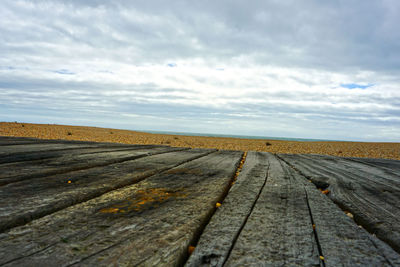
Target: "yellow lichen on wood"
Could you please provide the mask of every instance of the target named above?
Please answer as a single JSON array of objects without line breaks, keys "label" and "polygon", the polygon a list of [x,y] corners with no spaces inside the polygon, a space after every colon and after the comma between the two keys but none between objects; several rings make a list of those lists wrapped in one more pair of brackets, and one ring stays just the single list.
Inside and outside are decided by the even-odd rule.
[{"label": "yellow lichen on wood", "polygon": [[173,192],[163,188],[151,188],[147,189],[137,190],[134,198],[130,198],[125,200],[121,203],[115,204],[111,207],[108,207],[100,210],[101,213],[121,213],[134,211],[135,212],[139,212],[151,206],[154,207],[158,207],[158,204],[162,203],[171,198],[181,197],[186,197],[186,194],[182,192],[178,192],[182,190],[182,189]]},{"label": "yellow lichen on wood", "polygon": [[104,208],[99,211],[102,213],[118,213],[119,209],[118,208],[114,208],[110,207],[111,208]]}]

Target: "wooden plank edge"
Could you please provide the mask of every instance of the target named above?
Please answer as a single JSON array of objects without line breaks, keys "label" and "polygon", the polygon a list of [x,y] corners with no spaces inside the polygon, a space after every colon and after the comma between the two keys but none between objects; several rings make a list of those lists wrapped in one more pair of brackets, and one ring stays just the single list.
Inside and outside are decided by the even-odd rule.
[{"label": "wooden plank edge", "polygon": [[161,168],[155,171],[149,171],[138,176],[136,178],[133,182],[123,183],[115,186],[110,189],[100,191],[92,192],[91,194],[87,194],[79,200],[68,202],[64,202],[62,205],[38,212],[38,213],[22,215],[16,218],[12,218],[9,223],[7,223],[0,225],[0,233],[8,230],[12,228],[27,224],[32,221],[43,217],[49,215],[58,211],[90,200],[101,196],[112,191],[137,183],[154,175],[156,175],[177,167],[186,163],[208,155],[217,151],[218,150],[210,150],[203,153],[189,158],[188,160],[181,161],[176,164],[163,168]]}]

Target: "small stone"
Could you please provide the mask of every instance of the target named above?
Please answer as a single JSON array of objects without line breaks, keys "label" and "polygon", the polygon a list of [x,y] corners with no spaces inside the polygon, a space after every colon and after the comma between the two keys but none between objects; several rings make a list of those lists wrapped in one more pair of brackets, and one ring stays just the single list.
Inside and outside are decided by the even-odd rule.
[{"label": "small stone", "polygon": [[190,246],[189,245],[188,250],[189,255],[192,254],[195,249],[195,247],[194,246]]}]

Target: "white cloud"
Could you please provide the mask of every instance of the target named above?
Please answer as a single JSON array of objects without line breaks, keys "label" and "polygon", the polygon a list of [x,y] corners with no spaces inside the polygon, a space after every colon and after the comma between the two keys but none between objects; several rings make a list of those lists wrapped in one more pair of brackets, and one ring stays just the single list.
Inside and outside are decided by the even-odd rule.
[{"label": "white cloud", "polygon": [[[5,1],[0,12],[0,53],[0,96],[1,120],[16,120],[45,121],[46,117],[53,122],[128,128],[237,134],[361,140],[400,140],[400,123],[400,35],[396,29],[400,21],[400,5],[395,1],[337,1],[326,3],[311,1],[252,3],[220,1],[216,2],[158,1],[154,2],[136,1],[133,5],[122,1],[72,1],[67,4],[62,1]],[[342,88],[351,84],[372,86],[366,88]]]}]

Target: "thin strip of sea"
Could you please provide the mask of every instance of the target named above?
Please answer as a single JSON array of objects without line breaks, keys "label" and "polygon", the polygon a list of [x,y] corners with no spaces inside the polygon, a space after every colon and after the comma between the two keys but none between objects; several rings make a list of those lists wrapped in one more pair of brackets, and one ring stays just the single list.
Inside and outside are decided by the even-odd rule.
[{"label": "thin strip of sea", "polygon": [[183,132],[163,131],[141,130],[140,131],[142,132],[158,134],[176,135],[193,136],[215,137],[226,137],[230,138],[251,139],[258,139],[273,140],[294,141],[312,142],[319,141],[340,141],[338,140],[314,139],[300,138],[275,137],[263,136],[258,136],[236,135],[220,134],[200,133]]}]

